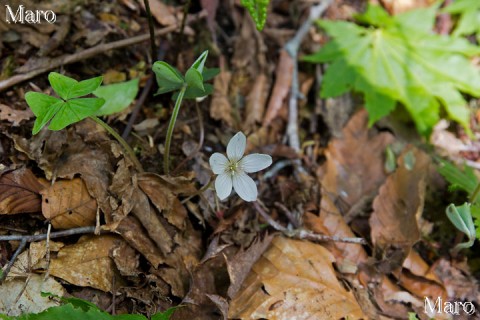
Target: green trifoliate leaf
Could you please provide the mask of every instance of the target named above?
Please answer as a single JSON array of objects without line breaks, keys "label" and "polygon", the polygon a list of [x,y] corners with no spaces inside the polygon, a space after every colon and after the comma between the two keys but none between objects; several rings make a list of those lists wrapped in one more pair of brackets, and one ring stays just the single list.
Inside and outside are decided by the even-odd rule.
[{"label": "green trifoliate leaf", "polygon": [[204,67],[202,74],[203,80],[204,82],[212,79],[221,72],[219,68],[208,68]]},{"label": "green trifoliate leaf", "polygon": [[80,121],[86,118],[95,114],[98,109],[105,103],[105,100],[101,98],[80,98],[76,99],[72,99],[65,102],[63,104],[52,119],[48,128],[55,131],[61,130],[69,125]]},{"label": "green trifoliate leaf", "polygon": [[[198,88],[192,87],[188,87],[185,92],[184,97],[184,99],[194,99],[204,97],[209,95],[213,93],[213,87],[211,84],[203,83],[204,89],[202,90]],[[177,92],[173,97],[175,100],[177,96]]]},{"label": "green trifoliate leaf", "polygon": [[102,106],[105,101],[99,98],[81,98],[64,101],[44,94],[33,92],[28,92],[25,96],[28,105],[29,105],[36,117],[35,123],[32,132],[35,135],[50,121],[49,129],[54,130],[60,130],[71,124],[79,121],[94,114]]},{"label": "green trifoliate leaf", "polygon": [[470,208],[470,203],[465,203],[461,206],[456,206],[453,204],[451,204],[447,207],[446,212],[447,216],[452,223],[457,229],[465,234],[468,238],[468,242],[458,244],[453,250],[457,251],[464,248],[468,248],[472,246],[475,240],[476,234],[475,226],[473,222],[472,215]]},{"label": "green trifoliate leaf", "polygon": [[138,91],[139,81],[138,79],[135,79],[125,82],[102,86],[96,89],[93,93],[96,96],[105,100],[105,104],[97,111],[95,115],[98,116],[109,115],[115,113],[120,112],[126,108],[130,105],[137,95]]},{"label": "green trifoliate leaf", "polygon": [[241,0],[241,5],[245,7],[248,11],[255,23],[258,30],[262,30],[265,24],[267,15],[267,10],[270,0]]},{"label": "green trifoliate leaf", "polygon": [[[469,130],[469,111],[461,92],[480,97],[480,72],[470,63],[469,57],[480,53],[480,48],[463,39],[436,35],[431,30],[435,16],[434,8],[423,9],[391,17],[386,14],[380,7],[370,6],[366,13],[361,16],[362,21],[373,25],[378,28],[365,28],[352,23],[341,21],[320,21],[319,24],[332,38],[331,42],[315,54],[305,59],[312,62],[329,62],[331,66],[327,69],[323,83],[326,87],[321,90],[322,97],[332,97],[351,89],[364,93],[371,124],[392,111],[396,102],[402,103],[410,114],[420,132],[427,136],[439,118],[441,105],[450,117]],[[346,78],[340,79],[339,73],[343,74]],[[412,24],[412,21],[421,21],[417,24]]]},{"label": "green trifoliate leaf", "polygon": [[201,75],[204,69],[205,62],[207,58],[208,54],[208,50],[207,50],[203,52],[192,65],[190,68],[191,70],[192,68],[196,70],[197,70]]},{"label": "green trifoliate leaf", "polygon": [[198,89],[202,91],[204,91],[203,78],[200,72],[193,68],[191,68],[187,70],[185,77],[186,82],[189,88],[193,88]]},{"label": "green trifoliate leaf", "polygon": [[180,72],[175,68],[171,66],[167,63],[163,61],[158,61],[154,63],[152,68],[156,76],[157,83],[159,87],[159,89],[156,94],[161,94],[180,89],[185,83],[184,79]]},{"label": "green trifoliate leaf", "polygon": [[97,77],[90,79],[84,80],[79,82],[74,79],[65,76],[55,72],[51,72],[48,77],[51,85],[54,90],[62,99],[66,100],[83,96],[91,93],[100,86],[100,85],[104,77]]},{"label": "green trifoliate leaf", "polygon": [[27,103],[36,117],[36,118],[32,133],[35,135],[49,122],[58,111],[64,102],[58,98],[52,97],[42,93],[32,92],[26,92],[25,97]]}]

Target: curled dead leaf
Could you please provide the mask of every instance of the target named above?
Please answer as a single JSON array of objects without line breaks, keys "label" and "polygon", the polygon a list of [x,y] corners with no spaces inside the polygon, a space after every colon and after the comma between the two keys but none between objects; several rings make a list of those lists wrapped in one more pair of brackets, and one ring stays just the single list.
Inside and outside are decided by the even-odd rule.
[{"label": "curled dead leaf", "polygon": [[16,170],[7,170],[0,173],[0,215],[5,214],[12,214],[38,212],[41,212],[41,197],[40,192],[44,187],[30,170],[25,168],[21,168]]}]

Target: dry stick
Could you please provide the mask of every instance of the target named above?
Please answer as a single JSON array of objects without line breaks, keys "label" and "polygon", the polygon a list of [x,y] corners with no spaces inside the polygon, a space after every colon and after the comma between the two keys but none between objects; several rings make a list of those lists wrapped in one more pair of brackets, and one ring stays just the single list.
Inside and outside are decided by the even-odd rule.
[{"label": "dry stick", "polygon": [[300,28],[293,38],[285,45],[285,49],[292,58],[294,64],[292,76],[292,80],[289,104],[289,112],[287,133],[290,146],[298,153],[300,150],[300,142],[298,134],[298,100],[300,96],[298,78],[298,65],[297,61],[299,48],[303,39],[309,30],[314,21],[320,17],[325,10],[329,7],[333,0],[325,0],[318,4],[313,6],[310,11],[309,17]]},{"label": "dry stick", "polygon": [[155,37],[154,24],[153,19],[150,8],[149,0],[144,0],[145,10],[146,10],[149,28],[150,39],[151,51],[151,59],[155,59],[156,54],[157,50],[156,51]]},{"label": "dry stick", "polygon": [[14,262],[18,256],[23,250],[25,247],[27,243],[27,241],[26,239],[22,239],[18,247],[11,258],[2,274],[0,278],[0,283],[4,283],[3,282],[6,278]]},{"label": "dry stick", "polygon": [[6,278],[18,255],[22,252],[25,247],[27,243],[41,240],[50,239],[73,235],[82,234],[95,233],[95,227],[93,226],[91,227],[83,227],[60,231],[43,234],[35,235],[6,235],[0,236],[0,241],[21,241],[19,246],[13,255],[9,262],[0,279],[0,284]]},{"label": "dry stick", "polygon": [[[0,82],[0,92],[5,90],[10,87],[22,82],[30,79],[38,75],[66,64],[70,64],[90,58],[100,53],[111,50],[129,46],[135,44],[148,40],[150,38],[150,34],[145,34],[122,40],[96,46],[74,54],[64,55],[53,59],[49,59],[41,64],[38,68],[32,70],[25,74],[16,75]],[[164,35],[176,30],[179,26],[177,24],[160,29],[155,33],[158,35]],[[203,10],[189,21],[197,20],[205,17],[206,14]]]},{"label": "dry stick", "polygon": [[261,207],[258,202],[253,202],[254,207],[267,222],[271,226],[278,231],[282,232],[284,234],[289,237],[320,242],[330,241],[337,242],[347,243],[362,244],[367,244],[366,240],[362,238],[344,237],[322,235],[306,230],[302,229],[298,229],[290,230],[286,228],[271,218]]}]

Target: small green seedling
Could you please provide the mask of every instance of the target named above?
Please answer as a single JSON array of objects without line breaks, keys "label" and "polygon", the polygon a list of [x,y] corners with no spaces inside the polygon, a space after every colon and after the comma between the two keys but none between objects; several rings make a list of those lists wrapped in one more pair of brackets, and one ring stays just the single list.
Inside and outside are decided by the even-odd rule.
[{"label": "small green seedling", "polygon": [[460,206],[455,206],[454,204],[450,204],[446,209],[447,216],[457,229],[467,235],[469,241],[456,245],[453,251],[455,253],[462,249],[471,247],[474,243],[476,235],[475,225],[472,218],[472,214],[470,208],[470,203],[467,202]]},{"label": "small green seedling", "polygon": [[262,30],[265,24],[267,16],[267,9],[270,2],[270,0],[241,0],[241,5],[247,9],[250,15],[254,21],[256,25],[257,30]]},{"label": "small green seedling", "polygon": [[[128,144],[113,129],[96,116],[109,114],[120,111],[132,102],[138,91],[138,80],[133,80],[124,84],[124,86],[114,85],[100,87],[102,80],[101,76],[86,80],[79,81],[52,71],[48,77],[50,84],[55,92],[60,98],[53,97],[42,93],[34,92],[27,92],[25,96],[27,103],[36,117],[32,132],[34,136],[44,127],[48,124],[48,129],[56,131],[61,130],[70,125],[80,121],[86,118],[90,118],[100,125],[119,141],[131,158],[138,170],[143,171],[142,167],[135,154]],[[121,102],[112,98],[113,96],[120,95],[119,91],[123,91]],[[83,97],[93,93],[101,97]],[[107,108],[103,108],[104,104]]]},{"label": "small green seedling", "polygon": [[185,77],[174,67],[163,61],[158,61],[154,63],[153,68],[159,88],[156,94],[161,94],[175,91],[173,97],[176,101],[167,131],[164,155],[164,171],[167,175],[169,171],[169,156],[172,137],[175,124],[183,99],[193,99],[207,96],[213,92],[213,85],[204,82],[213,78],[219,72],[218,69],[209,69],[205,68],[205,62],[209,52],[205,50],[186,72]]}]

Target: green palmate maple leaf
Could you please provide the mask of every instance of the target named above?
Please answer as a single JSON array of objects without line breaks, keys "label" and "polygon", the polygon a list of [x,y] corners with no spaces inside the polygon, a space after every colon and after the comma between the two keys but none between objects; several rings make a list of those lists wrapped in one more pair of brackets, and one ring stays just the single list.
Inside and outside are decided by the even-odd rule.
[{"label": "green palmate maple leaf", "polygon": [[478,43],[480,40],[480,1],[476,0],[456,0],[444,9],[444,11],[455,15],[459,15],[459,18],[454,31],[453,31],[452,35],[457,36],[476,34]]},{"label": "green palmate maple leaf", "polygon": [[312,62],[326,62],[330,63],[323,80],[321,94],[324,98],[338,96],[350,90],[362,92],[365,97],[365,106],[369,114],[370,125],[392,111],[398,101],[403,104],[413,119],[420,133],[428,135],[439,118],[440,106],[443,105],[447,113],[451,118],[460,123],[468,130],[469,112],[461,92],[476,96],[480,96],[480,72],[469,62],[469,57],[480,53],[480,48],[463,39],[437,35],[432,32],[437,8],[434,7],[412,11],[392,17],[380,7],[371,5],[363,15],[356,16],[358,21],[372,27],[366,28],[350,22],[321,20],[317,24],[328,33],[332,40],[318,52],[303,59]]},{"label": "green palmate maple leaf", "polygon": [[80,97],[91,93],[99,87],[102,81],[102,77],[98,77],[82,81],[78,81],[54,72],[49,74],[50,83],[55,92],[60,96],[60,99],[42,93],[34,92],[26,92],[25,97],[27,103],[36,117],[32,132],[35,136],[49,121],[49,129],[54,130],[60,130],[71,124],[75,123],[95,114],[104,104],[105,100],[101,98],[80,98]]}]

